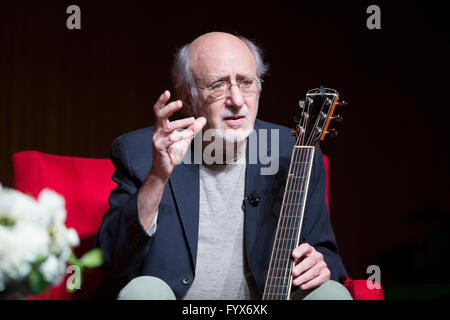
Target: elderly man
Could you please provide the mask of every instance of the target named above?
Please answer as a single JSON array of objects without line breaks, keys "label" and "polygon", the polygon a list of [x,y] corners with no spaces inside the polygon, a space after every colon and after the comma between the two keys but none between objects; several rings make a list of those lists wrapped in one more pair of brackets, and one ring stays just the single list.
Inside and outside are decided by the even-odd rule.
[{"label": "elderly man", "polygon": [[[169,102],[171,94],[165,90],[154,106],[155,126],[123,135],[114,141],[111,150],[111,157],[115,167],[113,179],[118,185],[110,194],[108,210],[97,233],[97,244],[104,252],[106,272],[120,283],[118,299],[258,299],[262,296],[293,143],[289,129],[256,119],[261,88],[261,78],[266,70],[258,48],[249,40],[226,33],[214,32],[200,36],[177,52],[173,71],[177,93],[180,100]],[[325,186],[324,167],[319,147],[316,149],[300,245],[291,253],[295,264],[292,273],[296,298],[325,299],[351,299],[345,288],[338,283],[346,279],[346,271],[339,256],[325,201]],[[248,164],[249,135],[254,129],[257,133],[260,129],[279,130],[279,170],[274,175],[260,175],[261,164]],[[223,141],[223,155],[212,154],[217,161],[211,163],[185,163],[180,160],[196,152],[190,147],[194,138],[207,131],[214,132],[214,142]],[[261,204],[242,206],[251,190],[261,190]],[[168,118],[182,108],[190,117],[173,121]],[[202,151],[211,143],[208,139],[202,139]]]}]

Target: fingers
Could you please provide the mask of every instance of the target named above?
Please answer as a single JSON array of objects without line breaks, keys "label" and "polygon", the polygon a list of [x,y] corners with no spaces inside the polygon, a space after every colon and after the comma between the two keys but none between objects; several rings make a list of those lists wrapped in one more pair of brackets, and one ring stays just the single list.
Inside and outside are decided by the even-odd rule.
[{"label": "fingers", "polygon": [[324,269],[316,276],[311,277],[311,280],[303,282],[300,283],[300,289],[305,290],[314,288],[319,286],[330,279],[330,271],[327,267],[326,269]]},{"label": "fingers", "polygon": [[180,100],[176,100],[162,107],[161,107],[157,110],[155,110],[155,116],[160,119],[164,120],[167,119],[177,111],[181,109],[182,105],[182,103]]},{"label": "fingers", "polygon": [[167,130],[169,131],[173,131],[181,129],[188,127],[194,123],[195,119],[194,117],[188,117],[190,118],[186,118],[178,120],[173,121],[168,123],[167,126]]},{"label": "fingers", "polygon": [[[330,278],[326,277],[330,275],[329,269],[324,261],[321,261],[313,265],[302,274],[299,276],[293,279],[293,286],[300,286],[301,289],[307,289],[311,287],[315,284],[319,285]],[[325,280],[321,283],[320,280]]]},{"label": "fingers", "polygon": [[310,269],[314,266],[315,266],[318,261],[317,261],[315,256],[310,256],[298,262],[297,263],[292,270],[292,275],[297,277],[298,276],[299,276]]},{"label": "fingers", "polygon": [[174,126],[174,130],[182,129],[189,125],[189,127],[185,130],[173,131],[169,136],[170,142],[176,142],[184,139],[188,139],[192,140],[197,133],[202,130],[206,123],[206,119],[203,117],[196,119],[192,117],[190,118],[183,119],[171,122],[171,126]]},{"label": "fingers", "polygon": [[176,142],[185,139],[191,139],[193,138],[193,134],[192,131],[188,130],[182,130],[178,131],[175,131],[170,134],[168,138],[170,143]]},{"label": "fingers", "polygon": [[302,258],[303,256],[311,254],[313,250],[315,250],[312,246],[307,243],[302,243],[302,244],[298,246],[294,249],[292,253],[292,258],[293,256],[294,260],[298,260]]},{"label": "fingers", "polygon": [[161,109],[167,102],[170,98],[170,92],[167,90],[165,90],[158,99],[154,106],[154,109],[155,111]]},{"label": "fingers", "polygon": [[167,89],[158,99],[154,106],[154,114],[155,112],[156,121],[167,120],[172,114],[182,108],[182,104],[181,100],[177,100],[170,103],[166,104],[169,100],[171,95],[169,91]]},{"label": "fingers", "polygon": [[295,265],[292,270],[293,280],[293,285],[298,286],[302,289],[307,289],[315,287],[330,279],[330,270],[329,270],[322,254],[314,249],[315,248],[306,243],[304,243],[294,249],[291,256],[295,259]]}]

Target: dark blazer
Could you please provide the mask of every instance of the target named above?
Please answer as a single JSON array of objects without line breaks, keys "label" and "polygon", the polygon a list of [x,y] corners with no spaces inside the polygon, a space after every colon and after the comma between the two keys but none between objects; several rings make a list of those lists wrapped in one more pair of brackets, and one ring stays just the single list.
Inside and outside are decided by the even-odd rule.
[{"label": "dark blazer", "polygon": [[[194,279],[197,250],[199,215],[199,165],[180,163],[174,170],[166,186],[160,203],[156,233],[150,238],[139,221],[137,206],[137,192],[144,181],[152,165],[152,126],[123,135],[114,141],[111,148],[111,159],[115,167],[112,179],[117,183],[117,187],[111,191],[109,198],[110,209],[105,213],[96,238],[96,245],[102,248],[104,255],[104,268],[109,277],[118,280],[118,289],[136,276],[145,275],[152,275],[160,278],[169,284],[178,299],[183,297]],[[279,149],[279,171],[274,175],[260,175],[261,163],[248,164],[249,143],[247,147],[246,195],[257,189],[262,196],[259,205],[255,206],[247,204],[245,208],[245,247],[248,265],[260,295],[263,291],[277,222],[280,212],[286,178],[290,163],[290,159],[294,141],[288,128],[257,120],[254,127],[257,133],[262,129],[279,129],[280,144]],[[323,254],[331,273],[331,279],[343,282],[346,278],[346,271],[340,258],[325,199],[325,172],[321,149],[316,147],[301,235],[301,242],[307,242]],[[270,155],[270,132],[267,147]],[[244,199],[234,199],[240,203]]]}]

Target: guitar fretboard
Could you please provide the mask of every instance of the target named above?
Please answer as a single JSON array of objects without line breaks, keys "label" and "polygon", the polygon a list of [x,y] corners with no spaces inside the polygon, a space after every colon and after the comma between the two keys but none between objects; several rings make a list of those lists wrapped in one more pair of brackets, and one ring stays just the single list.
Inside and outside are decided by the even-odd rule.
[{"label": "guitar fretboard", "polygon": [[315,148],[311,146],[296,146],[293,150],[289,172],[276,233],[273,246],[271,260],[269,267],[263,296],[263,300],[286,300],[290,297],[292,282],[292,277],[291,273],[294,262],[292,258],[292,252],[299,242],[304,210]]}]

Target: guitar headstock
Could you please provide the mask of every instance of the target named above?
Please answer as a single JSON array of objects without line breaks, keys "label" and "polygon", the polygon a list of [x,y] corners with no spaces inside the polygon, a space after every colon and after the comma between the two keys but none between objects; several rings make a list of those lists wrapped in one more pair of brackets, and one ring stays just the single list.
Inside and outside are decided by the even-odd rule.
[{"label": "guitar headstock", "polygon": [[326,135],[335,136],[337,135],[337,131],[333,129],[327,130],[331,120],[342,121],[342,117],[338,115],[333,117],[334,110],[336,106],[345,105],[348,103],[344,102],[339,102],[339,95],[337,91],[333,89],[325,88],[322,85],[320,88],[312,89],[307,92],[305,100],[300,100],[299,105],[302,110],[302,113],[295,117],[296,126],[293,130],[293,134],[296,138],[296,146],[317,146],[318,143],[324,139]]}]

